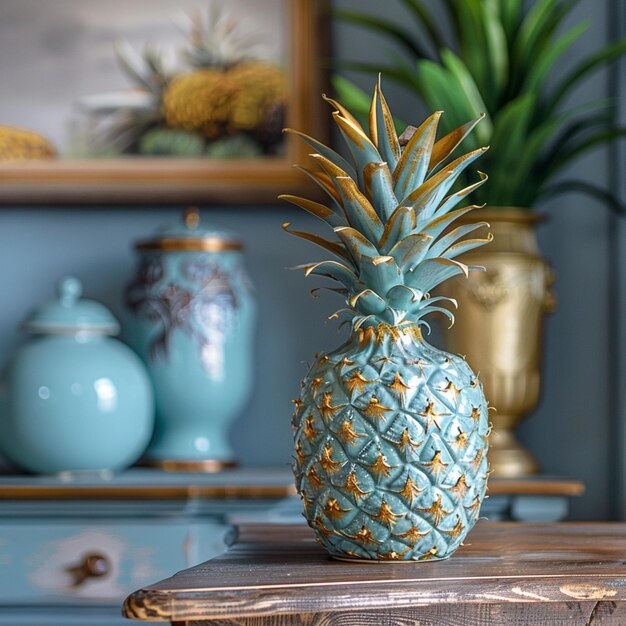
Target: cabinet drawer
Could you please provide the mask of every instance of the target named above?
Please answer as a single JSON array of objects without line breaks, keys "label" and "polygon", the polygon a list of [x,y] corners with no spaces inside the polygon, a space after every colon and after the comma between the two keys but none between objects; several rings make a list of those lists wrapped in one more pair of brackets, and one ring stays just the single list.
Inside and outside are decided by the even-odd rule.
[{"label": "cabinet drawer", "polygon": [[9,522],[0,523],[0,605],[50,606],[55,605],[120,606],[126,595],[142,586],[167,577],[176,571],[212,558],[225,550],[233,532],[232,527],[212,520],[172,521],[166,519],[142,520],[107,519],[101,523],[90,520],[35,521],[26,519],[13,519]]}]

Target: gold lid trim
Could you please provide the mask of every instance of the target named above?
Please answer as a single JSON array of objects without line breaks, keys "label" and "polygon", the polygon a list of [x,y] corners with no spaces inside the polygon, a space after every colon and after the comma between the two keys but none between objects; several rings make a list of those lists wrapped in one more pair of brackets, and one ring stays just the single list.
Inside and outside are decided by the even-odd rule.
[{"label": "gold lid trim", "polygon": [[237,464],[233,461],[213,459],[185,460],[179,459],[145,459],[141,464],[152,467],[157,467],[167,472],[186,472],[209,473],[215,473],[227,469],[236,467]]},{"label": "gold lid trim", "polygon": [[233,240],[222,239],[215,237],[206,237],[202,238],[165,238],[157,240],[146,241],[137,243],[135,247],[137,251],[163,251],[212,252],[235,251],[242,250],[243,246],[240,242]]}]

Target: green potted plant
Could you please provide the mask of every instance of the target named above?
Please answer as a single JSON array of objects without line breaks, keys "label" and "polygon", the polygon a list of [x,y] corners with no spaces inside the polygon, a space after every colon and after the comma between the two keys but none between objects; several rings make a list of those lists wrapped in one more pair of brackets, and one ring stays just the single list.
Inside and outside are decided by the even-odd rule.
[{"label": "green potted plant", "polygon": [[[467,149],[491,145],[481,164],[490,180],[472,194],[475,201],[485,205],[482,216],[491,226],[495,241],[483,250],[468,255],[466,262],[487,267],[487,273],[476,273],[467,281],[458,280],[452,289],[465,315],[446,335],[449,350],[466,355],[473,368],[480,371],[486,395],[496,410],[492,416],[494,428],[490,452],[491,465],[496,476],[511,477],[535,473],[539,470],[534,458],[518,444],[512,431],[524,414],[535,408],[539,397],[543,315],[553,307],[551,270],[538,251],[534,227],[541,217],[535,210],[547,199],[572,190],[593,196],[618,212],[625,209],[610,191],[591,182],[563,179],[563,173],[575,159],[626,134],[618,125],[612,102],[600,99],[573,106],[567,101],[578,86],[626,52],[626,40],[618,41],[592,53],[565,72],[557,72],[557,63],[576,45],[589,25],[586,21],[564,30],[561,26],[579,0],[537,0],[529,5],[521,0],[442,0],[438,5],[447,24],[443,24],[424,0],[394,0],[415,18],[416,24],[397,23],[358,11],[336,10],[337,17],[375,32],[395,42],[403,54],[394,56],[392,61],[378,63],[344,62],[343,69],[380,73],[410,89],[428,108],[445,110],[440,123],[445,133],[484,112],[485,118],[463,145]],[[338,74],[333,83],[344,104],[364,117],[368,115],[369,96]]]}]

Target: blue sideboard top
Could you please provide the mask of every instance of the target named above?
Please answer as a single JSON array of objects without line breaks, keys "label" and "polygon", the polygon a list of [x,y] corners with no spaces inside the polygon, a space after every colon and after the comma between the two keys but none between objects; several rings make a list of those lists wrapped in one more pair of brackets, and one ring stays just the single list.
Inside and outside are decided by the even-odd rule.
[{"label": "blue sideboard top", "polygon": [[268,502],[275,502],[294,495],[293,477],[289,467],[279,468],[236,468],[217,473],[169,473],[157,469],[135,468],[118,474],[96,473],[61,474],[54,476],[34,476],[9,474],[0,476],[0,517],[20,515],[95,516],[156,515],[173,513],[191,515],[221,515],[267,507]]}]

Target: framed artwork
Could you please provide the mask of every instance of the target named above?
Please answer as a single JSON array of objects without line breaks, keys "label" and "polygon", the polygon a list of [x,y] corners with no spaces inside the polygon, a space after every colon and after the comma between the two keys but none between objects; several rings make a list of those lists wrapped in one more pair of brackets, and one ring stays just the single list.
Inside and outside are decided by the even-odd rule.
[{"label": "framed artwork", "polygon": [[257,203],[274,201],[277,194],[311,192],[305,177],[291,166],[303,161],[310,150],[295,136],[281,133],[288,126],[318,137],[326,135],[326,111],[320,97],[326,86],[323,69],[326,53],[328,4],[325,0],[66,0],[3,0],[0,9],[0,78],[4,86],[0,106],[0,204],[24,204],[221,203]]}]

